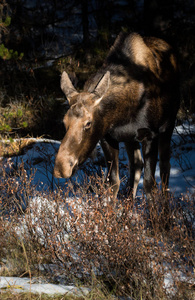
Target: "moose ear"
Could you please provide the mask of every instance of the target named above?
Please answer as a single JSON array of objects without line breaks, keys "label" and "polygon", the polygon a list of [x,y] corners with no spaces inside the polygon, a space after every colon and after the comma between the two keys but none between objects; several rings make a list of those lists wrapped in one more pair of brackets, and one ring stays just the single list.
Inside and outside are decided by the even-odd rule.
[{"label": "moose ear", "polygon": [[74,87],[67,73],[64,71],[61,76],[61,88],[69,102],[70,103],[72,97],[77,95],[78,93]]},{"label": "moose ear", "polygon": [[110,73],[108,70],[103,77],[101,79],[96,87],[94,91],[94,94],[99,98],[95,101],[100,102],[103,97],[106,93],[110,85]]}]

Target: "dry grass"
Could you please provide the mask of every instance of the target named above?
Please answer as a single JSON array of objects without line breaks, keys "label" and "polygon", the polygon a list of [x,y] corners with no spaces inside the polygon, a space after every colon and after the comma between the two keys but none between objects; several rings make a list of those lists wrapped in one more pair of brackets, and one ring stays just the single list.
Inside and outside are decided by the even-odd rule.
[{"label": "dry grass", "polygon": [[[76,194],[72,190],[71,185],[67,186],[67,191],[59,190],[37,195],[35,191],[35,187],[31,184],[32,178],[28,178],[23,168],[10,176],[5,173],[0,180],[0,202],[1,206],[0,233],[0,247],[1,275],[34,276],[50,276],[54,279],[61,275],[69,282],[93,287],[90,299],[108,299],[113,294],[120,296],[130,296],[134,299],[193,299],[194,293],[193,269],[195,264],[194,257],[194,231],[192,225],[194,221],[194,195],[187,195],[185,199],[176,199],[172,194],[165,197],[159,192],[154,194],[153,201],[148,208],[146,199],[138,199],[134,202],[130,197],[119,200],[113,200],[110,188],[104,185],[103,181],[100,177],[92,178],[79,188]],[[165,287],[165,280],[167,276],[171,277],[171,284],[169,288]],[[87,193],[94,182],[96,183],[95,194]],[[23,210],[22,202],[28,203],[27,210]],[[42,272],[39,266],[45,266],[45,272]],[[18,185],[16,178],[20,178],[20,184]],[[75,195],[69,198],[70,192]],[[49,263],[52,269],[48,272]]]},{"label": "dry grass", "polygon": [[13,139],[8,137],[6,138],[2,138],[0,141],[0,157],[6,157],[8,158],[13,156],[22,155],[30,149],[33,145],[34,144],[38,142],[39,140],[43,142],[51,142],[51,140],[47,139],[46,139],[41,136],[35,138],[28,136],[30,137],[22,138],[17,138]]},{"label": "dry grass", "polygon": [[[26,293],[19,293],[11,291],[1,291],[0,294],[0,299],[3,300],[41,300],[82,300],[86,299],[82,297],[78,297],[63,295],[51,295],[51,296],[44,294],[38,295],[40,294]],[[100,299],[99,297],[98,299]]]}]

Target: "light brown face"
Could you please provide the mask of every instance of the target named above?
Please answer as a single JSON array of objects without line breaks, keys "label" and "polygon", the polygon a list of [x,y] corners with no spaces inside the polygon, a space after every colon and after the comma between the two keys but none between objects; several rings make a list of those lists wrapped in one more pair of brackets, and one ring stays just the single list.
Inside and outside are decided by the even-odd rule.
[{"label": "light brown face", "polygon": [[103,97],[109,88],[110,82],[110,73],[107,71],[98,83],[93,91],[78,93],[72,84],[66,72],[64,71],[61,77],[61,88],[70,104],[70,108],[64,118],[64,122],[66,130],[66,134],[61,144],[55,160],[54,172],[54,176],[60,178],[69,178],[77,166],[83,163],[88,157],[95,147],[98,141],[101,137],[101,126],[102,120],[99,120],[96,113],[99,105]]},{"label": "light brown face", "polygon": [[86,160],[98,141],[98,140],[94,135],[94,118],[93,116],[94,108],[91,102],[92,98],[92,95],[88,93],[82,93],[77,96],[77,101],[70,108],[64,118],[64,123],[66,130],[66,134],[61,144],[58,152],[56,158],[54,169],[54,176],[59,178],[61,177],[65,178],[69,178],[72,174],[76,167],[81,164]]}]

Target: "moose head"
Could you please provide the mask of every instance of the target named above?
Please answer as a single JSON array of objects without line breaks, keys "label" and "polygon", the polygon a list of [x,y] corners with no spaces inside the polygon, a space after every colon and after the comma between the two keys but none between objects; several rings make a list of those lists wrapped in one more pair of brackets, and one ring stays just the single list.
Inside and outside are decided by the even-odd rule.
[{"label": "moose head", "polygon": [[64,118],[64,123],[66,130],[66,134],[61,144],[56,158],[54,170],[54,176],[60,178],[69,178],[78,165],[82,164],[89,156],[94,149],[97,143],[103,134],[104,129],[105,131],[104,125],[101,121],[100,106],[100,102],[109,89],[110,83],[110,73],[108,70],[103,76],[93,91],[78,93],[74,87],[67,73],[64,71],[61,77],[61,88],[69,102],[70,107]]}]

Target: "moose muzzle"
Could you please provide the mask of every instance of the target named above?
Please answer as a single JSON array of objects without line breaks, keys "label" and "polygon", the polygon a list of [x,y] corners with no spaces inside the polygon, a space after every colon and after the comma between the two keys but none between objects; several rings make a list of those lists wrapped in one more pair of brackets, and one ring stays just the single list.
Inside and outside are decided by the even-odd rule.
[{"label": "moose muzzle", "polygon": [[66,155],[65,158],[63,158],[58,154],[55,161],[54,170],[54,177],[59,178],[68,178],[72,176],[73,172],[77,165],[77,160],[75,159],[71,156]]}]

